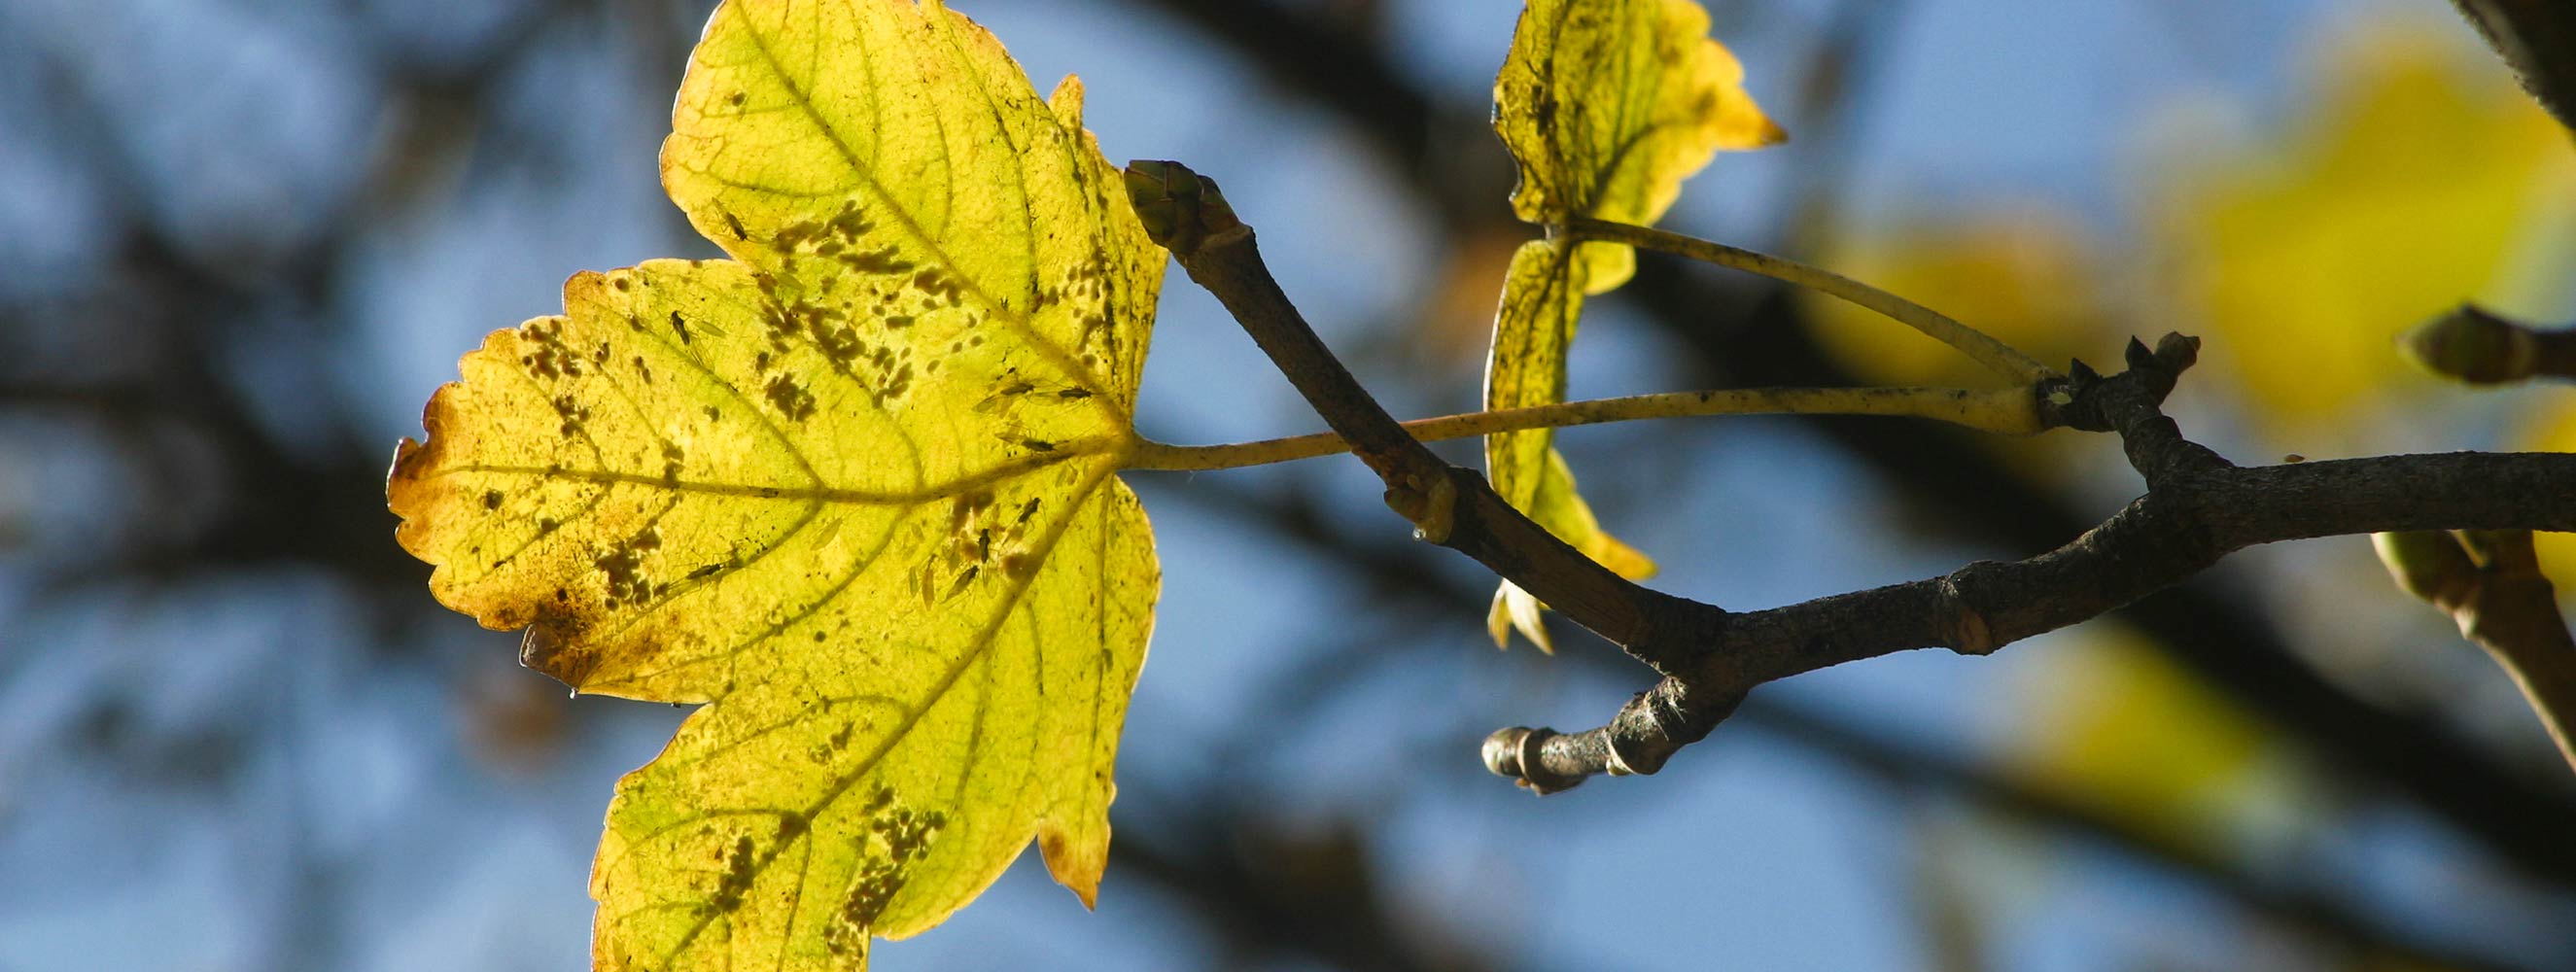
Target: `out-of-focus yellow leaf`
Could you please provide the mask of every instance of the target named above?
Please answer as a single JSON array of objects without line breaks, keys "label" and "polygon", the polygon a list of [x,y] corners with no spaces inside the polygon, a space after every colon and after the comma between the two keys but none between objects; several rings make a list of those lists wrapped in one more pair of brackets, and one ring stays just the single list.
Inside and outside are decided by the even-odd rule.
[{"label": "out-of-focus yellow leaf", "polygon": [[[1839,240],[1821,263],[1951,314],[2043,362],[2060,364],[2079,357],[2100,364],[2126,340],[2112,299],[2117,283],[2107,279],[2096,241],[2068,215],[2024,203],[1945,216],[1924,216]],[[1978,386],[1992,381],[1992,372],[1948,346],[1910,329],[1890,328],[1886,319],[1848,302],[1811,292],[1801,292],[1815,336],[1826,351],[1868,384]],[[2087,447],[2082,441],[2056,436],[1981,437],[1974,442],[2029,477],[2053,482],[2083,467],[2067,460],[2071,452]]]},{"label": "out-of-focus yellow leaf", "polygon": [[402,446],[388,487],[404,547],[433,565],[436,596],[493,628],[528,627],[525,661],[586,692],[701,703],[660,757],[620,782],[594,870],[595,964],[602,969],[862,968],[871,940],[924,930],[978,895],[1035,836],[1054,877],[1091,902],[1106,859],[1113,756],[1160,578],[1138,502],[1113,474],[1136,444],[1131,413],[1164,259],[1138,226],[1119,177],[1080,129],[1080,87],[1070,79],[1045,103],[990,34],[936,4],[883,0],[729,0],[715,12],[683,82],[662,164],[670,195],[733,260],[657,260],[568,282],[564,313],[493,334],[427,407],[427,441]]},{"label": "out-of-focus yellow leaf", "polygon": [[2256,413],[2275,430],[2309,433],[2334,425],[2358,403],[2403,386],[2433,387],[2391,350],[2394,335],[2470,298],[2510,313],[2541,310],[2559,284],[2541,269],[2565,266],[2566,226],[2576,222],[2576,165],[2563,130],[2523,94],[2491,57],[2475,57],[2422,31],[2397,26],[2358,36],[2332,52],[2313,109],[2303,112],[2276,146],[2190,173],[2157,207],[2164,258],[2176,272],[2177,295],[2206,322],[2212,359],[2248,388]]},{"label": "out-of-focus yellow leaf", "polygon": [[2273,755],[2267,732],[2239,709],[2133,637],[2114,636],[2051,650],[2024,692],[2030,698],[2006,759],[2012,770],[2033,785],[2124,820],[2179,847],[2208,851],[2223,850],[2229,836],[2248,822],[2249,805],[2264,798],[2266,757]]},{"label": "out-of-focus yellow leaf", "polygon": [[[2576,601],[2576,533],[2538,532],[2532,536],[2543,574],[2553,583],[2562,601]],[[2543,451],[2576,453],[2576,403],[2562,403],[2536,416],[2522,442],[2516,443],[2516,448]]]},{"label": "out-of-focus yellow leaf", "polygon": [[[1978,329],[2040,360],[2061,365],[2074,357],[2099,358],[2118,349],[2120,335],[2110,334],[2112,317],[2094,241],[2069,218],[2034,207],[2005,207],[1939,219],[1925,218],[1839,242],[1821,263],[1977,325]],[[1820,344],[1868,383],[1978,386],[1992,381],[1992,373],[1948,346],[1920,333],[1889,327],[1886,318],[1845,301],[1812,292],[1799,293]]]},{"label": "out-of-focus yellow leaf", "polygon": [[[1707,13],[1691,0],[1532,0],[1525,7],[1495,86],[1495,127],[1519,164],[1520,184],[1511,201],[1518,216],[1533,223],[1560,223],[1577,216],[1644,225],[1660,217],[1678,194],[1680,184],[1722,148],[1757,148],[1785,137],[1743,90],[1741,64],[1708,34]],[[1485,406],[1500,409],[1556,403],[1565,398],[1566,355],[1584,297],[1614,288],[1632,276],[1634,255],[1626,245],[1538,241],[1517,252],[1506,280],[1488,364]],[[1554,451],[1549,429],[1488,436],[1487,467],[1497,492],[1557,531],[1560,537],[1634,577],[1652,571],[1651,562],[1601,532]],[[1488,625],[1502,644],[1514,626],[1544,648],[1548,643],[1534,600],[1506,582],[1497,597]],[[1557,497],[1546,511],[1535,505],[1542,493]]]}]

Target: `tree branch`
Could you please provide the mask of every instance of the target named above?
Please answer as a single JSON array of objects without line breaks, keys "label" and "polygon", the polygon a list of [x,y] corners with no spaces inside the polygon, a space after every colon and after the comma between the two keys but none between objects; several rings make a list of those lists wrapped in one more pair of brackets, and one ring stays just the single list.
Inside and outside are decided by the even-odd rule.
[{"label": "tree branch", "polygon": [[[1661,643],[1649,619],[1673,616],[1668,603],[1681,600],[1637,586],[1564,543],[1503,500],[1479,473],[1448,464],[1415,439],[1363,388],[1314,333],[1266,269],[1251,229],[1236,218],[1213,182],[1174,162],[1135,162],[1128,169],[1128,185],[1149,232],[1174,255],[1194,281],[1216,296],[1321,416],[1386,484],[1386,503],[1415,524],[1417,538],[1465,553],[1578,623],[1625,647]],[[1705,616],[1723,616],[1722,609],[1693,604]],[[1638,653],[1653,666],[1657,655]]]},{"label": "tree branch", "polygon": [[[2576,809],[2561,781],[2521,775],[2429,712],[2390,709],[2341,689],[2290,648],[2278,630],[2236,591],[2195,583],[2153,595],[2121,612],[2178,663],[2358,779],[2387,785],[2525,873],[2564,887],[2576,881],[2576,842],[2565,841],[2563,823]],[[1314,27],[1319,17],[1241,0],[1153,0],[1160,7],[1238,51],[1285,90],[1306,99],[1351,125],[1451,235],[1471,235],[1512,223],[1508,210],[1493,202],[1509,193],[1514,172],[1503,152],[1449,150],[1426,132],[1480,130],[1485,104],[1443,104],[1395,70],[1389,53],[1368,39]],[[2046,550],[2085,530],[2093,519],[1974,448],[1974,440],[1939,427],[1806,416],[1800,422],[1861,461],[1957,537],[2014,551]],[[1691,385],[1770,383],[1819,386],[1854,385],[1855,378],[1823,353],[1810,334],[1803,303],[1780,287],[1749,292],[1661,261],[1640,261],[1637,278],[1620,291],[1683,350]],[[1829,150],[1799,169],[1809,199],[1821,198],[1839,162],[1831,140],[1809,139],[1807,151]],[[1885,3],[1869,3],[1850,15],[1877,30],[1889,22]],[[1800,127],[1806,133],[1832,130],[1820,119]],[[1947,472],[1935,478],[1918,474],[1934,462]]]},{"label": "tree branch", "polygon": [[1678,750],[1709,735],[1756,685],[1845,662],[1933,645],[1983,655],[2009,642],[2090,619],[2196,574],[2239,548],[2283,540],[2395,530],[2524,528],[2576,530],[2576,508],[2555,485],[2576,476],[2576,454],[2406,456],[2245,469],[2184,438],[2159,406],[2197,356],[2198,339],[2168,333],[2153,350],[2133,339],[2122,374],[2104,378],[2079,365],[2063,387],[2042,386],[2044,420],[2078,429],[2116,432],[2150,491],[2073,543],[2013,564],[1978,562],[1944,576],[1744,615],[1639,587],[1577,552],[1504,502],[1478,474],[1442,462],[1392,418],[1323,345],[1265,268],[1250,229],[1236,217],[1213,182],[1174,162],[1139,162],[1128,169],[1129,188],[1150,233],[1231,312],[1309,402],[1386,484],[1388,505],[1416,524],[1416,537],[1463,552],[1629,652],[1664,677],[1604,726],[1571,735],[1516,727],[1497,731],[1483,747],[1487,767],[1543,794],[1569,788],[1594,774],[1654,773]]},{"label": "tree branch", "polygon": [[2576,131],[2576,9],[2562,0],[2453,0],[2462,15],[2474,25],[2515,72],[2525,89],[2571,131]]},{"label": "tree branch", "polygon": [[[1729,718],[1734,729],[1770,734],[1901,789],[1960,797],[2007,820],[2069,840],[2110,848],[2138,864],[2184,875],[2287,928],[2299,929],[2352,954],[2397,956],[2439,968],[2500,971],[2554,968],[2551,957],[2512,954],[2492,941],[2475,942],[2474,952],[2444,946],[2439,936],[2377,920],[2322,868],[2274,868],[2172,838],[2170,834],[2094,803],[2068,797],[1937,746],[1870,728],[1792,701],[1765,696],[1750,698]],[[1425,568],[1418,548],[1353,532],[1311,492],[1292,488],[1252,491],[1235,484],[1201,479],[1169,489],[1169,499],[1256,525],[1304,552],[1329,558],[1368,594],[1368,604],[1408,616],[1482,609],[1491,586]],[[1399,637],[1351,653],[1311,659],[1307,664],[1345,678],[1371,663],[1403,664],[1398,655],[1451,648],[1445,639]],[[1242,722],[1258,728],[1311,724],[1320,701],[1296,698],[1293,688],[1267,698],[1267,707]],[[1558,661],[1611,671],[1621,663],[1605,653],[1558,655]],[[1408,777],[1435,788],[1453,783],[1437,772]],[[1276,745],[1255,728],[1253,749]]]},{"label": "tree branch", "polygon": [[[2264,543],[2390,530],[2483,529],[2576,530],[2576,508],[2563,485],[2576,475],[2576,455],[2550,453],[2409,455],[2249,468],[2234,467],[2180,436],[2152,404],[2172,382],[2165,356],[2133,347],[2130,371],[2080,388],[2064,411],[2087,424],[2104,417],[2121,432],[2132,461],[2151,484],[2149,492],[2079,538],[2045,554],[2012,563],[1976,562],[1944,576],[1730,616],[1697,657],[1627,704],[1608,725],[1574,734],[1510,727],[1488,738],[1487,766],[1544,793],[1569,787],[1594,774],[1653,773],[1679,748],[1704,737],[1756,685],[1833,665],[1923,647],[1946,647],[1964,654],[1985,654],[2016,640],[2088,620],[2200,572],[2236,550]],[[2191,342],[2169,336],[2162,347],[2179,351]]]}]

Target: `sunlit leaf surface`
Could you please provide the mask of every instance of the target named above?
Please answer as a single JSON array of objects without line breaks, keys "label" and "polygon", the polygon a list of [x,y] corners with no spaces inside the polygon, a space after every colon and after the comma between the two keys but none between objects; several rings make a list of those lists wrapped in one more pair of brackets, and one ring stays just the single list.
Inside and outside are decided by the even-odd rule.
[{"label": "sunlit leaf surface", "polygon": [[428,405],[426,442],[403,444],[389,487],[404,546],[433,565],[436,596],[494,628],[528,627],[525,661],[582,691],[701,703],[660,757],[620,783],[594,870],[596,964],[607,969],[820,969],[864,966],[870,938],[908,935],[936,923],[984,889],[1035,836],[1055,877],[1090,902],[1106,859],[1115,742],[1144,651],[1159,575],[1142,510],[1114,473],[1134,445],[1131,414],[1164,256],[1138,228],[1117,176],[1080,129],[1080,90],[1070,79],[1045,103],[995,40],[962,16],[901,0],[730,0],[716,11],[683,82],[662,164],[670,195],[732,260],[650,262],[568,282],[564,313],[493,334]]},{"label": "sunlit leaf surface", "polygon": [[[1784,138],[1743,89],[1741,65],[1708,35],[1708,16],[1691,0],[1533,0],[1525,7],[1495,87],[1495,127],[1519,164],[1520,185],[1512,201],[1517,216],[1534,223],[1559,223],[1576,216],[1643,225],[1652,223],[1670,206],[1682,182],[1722,148],[1756,148]],[[1504,290],[1487,375],[1485,405],[1494,410],[1565,401],[1566,356],[1584,296],[1614,289],[1633,274],[1633,252],[1616,244],[1537,241],[1516,253]],[[1544,429],[1488,436],[1487,467],[1497,492],[1573,545],[1629,577],[1644,577],[1654,569],[1646,558],[1601,531]],[[1543,648],[1549,644],[1534,599],[1507,581],[1498,592],[1488,624],[1499,645],[1515,627]]]}]

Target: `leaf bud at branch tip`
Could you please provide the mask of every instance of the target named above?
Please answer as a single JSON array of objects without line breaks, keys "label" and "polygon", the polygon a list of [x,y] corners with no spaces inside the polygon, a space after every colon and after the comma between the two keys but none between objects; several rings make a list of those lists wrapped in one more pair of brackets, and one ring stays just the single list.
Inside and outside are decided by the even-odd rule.
[{"label": "leaf bud at branch tip", "polygon": [[2371,535],[2374,550],[2399,587],[2418,599],[2439,605],[2457,597],[2475,582],[2477,570],[2468,553],[2449,531],[2382,532]]},{"label": "leaf bud at branch tip", "polygon": [[1561,775],[1547,769],[1543,764],[1542,749],[1550,740],[1564,737],[1560,732],[1546,728],[1507,727],[1490,734],[1482,745],[1482,756],[1488,771],[1514,780],[1516,784],[1542,796],[1570,789],[1582,783],[1585,775]]},{"label": "leaf bud at branch tip", "polygon": [[2474,384],[2490,384],[2517,381],[2532,377],[2537,371],[2540,339],[2532,330],[2470,304],[2465,304],[2409,331],[2398,339],[2401,354],[2433,373]]},{"label": "leaf bud at branch tip", "polygon": [[1124,182],[1142,226],[1152,240],[1177,254],[1189,254],[1210,239],[1245,229],[1214,181],[1175,161],[1139,160],[1130,162],[1123,173]]}]

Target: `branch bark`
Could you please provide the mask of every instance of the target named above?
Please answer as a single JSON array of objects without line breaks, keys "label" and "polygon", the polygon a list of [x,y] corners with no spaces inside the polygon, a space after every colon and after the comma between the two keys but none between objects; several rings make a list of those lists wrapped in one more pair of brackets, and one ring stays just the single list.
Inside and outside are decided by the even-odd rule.
[{"label": "branch bark", "polygon": [[[2560,781],[2525,776],[2430,713],[2376,705],[2337,686],[2297,653],[2240,591],[2198,582],[2158,593],[2120,612],[2178,662],[2356,779],[2380,785],[2435,815],[2524,873],[2562,887],[2576,883],[2576,842],[2565,841],[2563,823],[2576,809]],[[1273,82],[1349,124],[1452,236],[1490,232],[1511,218],[1495,201],[1509,192],[1514,173],[1503,152],[1447,150],[1478,141],[1425,139],[1426,132],[1480,132],[1487,104],[1442,101],[1404,78],[1387,51],[1369,39],[1314,27],[1321,17],[1239,0],[1153,0],[1155,5],[1242,55]],[[1956,538],[2013,551],[2044,551],[2086,530],[2095,518],[1975,449],[1975,439],[1940,427],[1812,416],[1797,420],[1877,473]],[[1622,291],[1679,350],[1689,386],[1760,383],[1828,386],[1856,384],[1809,336],[1804,303],[1778,287],[1746,290],[1662,261],[1641,261],[1637,278]],[[1830,199],[1844,162],[1834,147],[1859,144],[1848,135],[1849,113],[1827,103],[1799,127],[1813,164],[1799,166],[1801,226],[1819,220],[1815,201]],[[1889,4],[1844,4],[1854,51],[1884,46]],[[1948,474],[1923,478],[1918,471],[1938,461]],[[1866,54],[1853,61],[1862,76],[1876,73]],[[1328,67],[1334,82],[1317,82],[1316,65]]]},{"label": "branch bark", "polygon": [[1416,525],[1415,537],[1464,553],[1576,621],[1657,666],[1657,654],[1637,649],[1667,643],[1680,632],[1650,630],[1656,618],[1723,616],[1722,609],[1693,604],[1704,613],[1692,616],[1672,609],[1679,600],[1633,584],[1563,542],[1504,501],[1477,472],[1448,464],[1414,438],[1358,382],[1319,339],[1274,280],[1260,256],[1253,231],[1236,218],[1214,183],[1175,162],[1132,162],[1127,180],[1149,232],[1172,252],[1193,280],[1216,296],[1328,424],[1385,483],[1387,505]]},{"label": "branch bark", "polygon": [[2132,340],[2123,373],[2105,378],[2081,367],[2060,387],[2041,386],[2049,424],[2116,433],[2150,491],[2073,542],[2016,563],[1976,562],[1944,576],[1744,615],[1636,586],[1573,550],[1502,501],[1477,473],[1449,465],[1423,447],[1366,392],[1315,335],[1263,265],[1252,232],[1225,204],[1214,183],[1173,162],[1131,165],[1129,185],[1150,230],[1197,282],[1215,294],[1323,417],[1386,484],[1388,505],[1416,524],[1416,536],[1465,553],[1621,647],[1663,676],[1603,726],[1573,734],[1513,727],[1490,736],[1483,752],[1489,768],[1543,794],[1567,789],[1596,774],[1654,773],[1682,748],[1705,737],[1761,683],[1858,659],[1935,645],[1972,655],[2100,615],[2198,573],[2233,551],[2257,544],[2342,534],[2424,529],[2576,529],[2576,506],[2558,485],[2576,477],[2576,454],[2404,456],[2244,469],[2182,436],[2160,405],[2197,356],[2198,340],[2170,333],[2152,350]]},{"label": "branch bark", "polygon": [[2561,124],[2576,133],[2576,9],[2562,0],[2453,0],[2463,16],[2475,26],[2515,72],[2526,90],[2559,120]]},{"label": "branch bark", "polygon": [[[1946,647],[1964,654],[1987,654],[2004,644],[2088,620],[2200,572],[2236,550],[2264,543],[2383,531],[2458,529],[2576,530],[2576,507],[2564,486],[2576,472],[2576,455],[2463,453],[2395,456],[2250,468],[2208,464],[2215,456],[2176,435],[2157,444],[2161,414],[2122,430],[2134,462],[2149,479],[2151,490],[2079,538],[2045,554],[2012,563],[1976,562],[1946,575],[1768,610],[1734,614],[1698,656],[1628,703],[1608,725],[1572,734],[1517,728],[1502,730],[1487,741],[1487,765],[1544,793],[1569,787],[1594,774],[1653,771],[1680,748],[1707,735],[1756,685],[1833,665],[1923,647]],[[2138,370],[2103,381],[2114,388]]]}]

